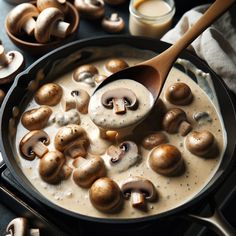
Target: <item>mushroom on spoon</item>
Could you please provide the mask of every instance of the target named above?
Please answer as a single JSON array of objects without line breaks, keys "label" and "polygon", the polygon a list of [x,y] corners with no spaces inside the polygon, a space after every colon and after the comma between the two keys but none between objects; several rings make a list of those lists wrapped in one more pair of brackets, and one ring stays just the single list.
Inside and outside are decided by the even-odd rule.
[{"label": "mushroom on spoon", "polygon": [[[223,1],[217,0],[215,2],[193,26],[174,44],[169,48],[163,52],[159,55],[149,60],[143,62],[135,66],[124,69],[119,71],[115,73],[110,76],[100,84],[94,92],[91,98],[91,103],[94,101],[93,97],[96,97],[96,94],[110,84],[117,80],[130,79],[138,82],[144,86],[151,94],[153,98],[152,104],[149,110],[147,110],[146,114],[141,116],[137,119],[133,119],[133,123],[123,123],[118,127],[115,128],[116,130],[132,126],[135,126],[147,117],[148,114],[158,98],[160,94],[169,72],[172,66],[176,59],[183,50],[206,29],[210,25],[226,11],[236,0],[227,0]],[[103,128],[103,124],[96,123],[101,129],[114,128],[114,127],[107,127],[107,123]],[[89,113],[91,118],[93,115],[94,109],[88,109],[91,111]],[[91,104],[89,106],[93,107]],[[124,101],[125,104],[125,98]]]}]

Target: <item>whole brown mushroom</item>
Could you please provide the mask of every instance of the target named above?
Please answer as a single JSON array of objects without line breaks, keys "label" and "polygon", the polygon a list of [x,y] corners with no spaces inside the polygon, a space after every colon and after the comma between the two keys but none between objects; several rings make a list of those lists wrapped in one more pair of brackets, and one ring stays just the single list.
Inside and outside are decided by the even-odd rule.
[{"label": "whole brown mushroom", "polygon": [[206,130],[202,130],[204,131],[194,131],[189,134],[186,138],[185,143],[187,148],[192,154],[203,157],[209,158],[216,156],[217,156],[219,150],[218,149],[217,143],[213,134],[210,132]]},{"label": "whole brown mushroom", "polygon": [[151,181],[148,180],[144,178],[138,176],[134,176],[129,178],[122,184],[121,189],[123,195],[125,199],[130,199],[131,201],[131,205],[134,207],[141,208],[145,207],[146,203],[146,201],[155,201],[157,198],[157,193],[155,188]]},{"label": "whole brown mushroom", "polygon": [[46,84],[45,84],[37,90],[34,97],[36,102],[40,105],[44,105],[53,106],[57,105],[60,101],[62,97],[63,91],[60,85],[59,85],[55,83],[48,83]]},{"label": "whole brown mushroom", "polygon": [[161,144],[167,143],[168,141],[168,139],[166,135],[162,132],[155,132],[150,134],[145,137],[144,138],[142,141],[142,146],[146,149],[150,150],[157,146]]},{"label": "whole brown mushroom", "polygon": [[190,132],[192,128],[191,124],[187,121],[187,117],[185,112],[182,109],[178,108],[173,108],[169,110],[168,110],[166,114],[164,115],[162,124],[165,131],[171,134],[178,133],[178,132],[182,135],[180,136],[185,136]]},{"label": "whole brown mushroom", "polygon": [[66,159],[62,153],[56,150],[55,151],[51,151],[47,153],[40,159],[39,166],[39,173],[41,177],[44,181],[49,183],[52,184],[57,184],[63,180],[63,179],[67,179],[70,175],[72,171],[70,167],[65,164],[66,163]]},{"label": "whole brown mushroom", "polygon": [[150,154],[149,159],[148,161],[151,168],[156,172],[160,174],[169,176],[170,175],[174,175],[179,174],[182,169],[183,165],[183,160],[182,156],[180,152],[175,146],[168,144],[162,144],[154,148]]},{"label": "whole brown mushroom", "polygon": [[54,144],[56,149],[64,153],[65,157],[73,158],[80,157],[86,157],[87,155],[87,149],[89,144],[89,140],[87,136],[86,132],[81,126],[74,124],[70,124],[68,125],[60,128],[55,136]]},{"label": "whole brown mushroom", "polygon": [[37,7],[40,12],[47,8],[52,7],[58,8],[59,10],[65,14],[67,13],[68,9],[67,1],[65,0],[37,0]]},{"label": "whole brown mushroom", "polygon": [[104,177],[95,181],[91,187],[89,191],[89,195],[91,203],[92,203],[95,208],[101,211],[108,212],[115,210],[120,204],[122,199],[120,189],[116,182],[109,178],[105,177]]},{"label": "whole brown mushroom", "polygon": [[40,106],[42,107],[35,108],[27,111],[23,113],[21,120],[22,123],[25,128],[29,130],[35,130],[42,129],[46,127],[49,119],[52,113],[52,109],[50,107],[44,106]]},{"label": "whole brown mushroom", "polygon": [[178,82],[179,83],[175,83],[167,88],[165,95],[167,100],[171,103],[177,105],[189,105],[192,101],[193,100],[193,96],[192,92],[190,88],[187,84]]},{"label": "whole brown mushroom", "polygon": [[110,33],[117,33],[121,32],[124,28],[125,27],[125,23],[122,17],[121,17],[116,13],[112,13],[109,17],[105,17],[102,21],[102,26],[104,30]]},{"label": "whole brown mushroom", "polygon": [[108,61],[107,62],[105,65],[106,70],[110,72],[110,73],[114,73],[124,69],[130,66],[124,61],[124,60],[116,58],[112,58],[114,59],[111,59]]},{"label": "whole brown mushroom", "polygon": [[90,188],[93,183],[96,179],[100,178],[105,176],[106,172],[106,168],[104,162],[102,158],[98,156],[93,156],[87,155],[86,159],[81,157],[76,158],[73,162],[74,167],[76,168],[73,172],[73,179],[76,184],[81,187],[86,188]]}]

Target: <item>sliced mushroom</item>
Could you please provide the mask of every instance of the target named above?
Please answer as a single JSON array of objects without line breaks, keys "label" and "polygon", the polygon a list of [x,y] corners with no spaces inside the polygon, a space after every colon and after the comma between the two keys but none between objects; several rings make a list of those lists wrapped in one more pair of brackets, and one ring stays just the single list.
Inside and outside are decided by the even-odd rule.
[{"label": "sliced mushroom", "polygon": [[74,97],[74,98],[76,102],[76,107],[79,112],[83,114],[87,114],[88,112],[88,107],[90,99],[90,97],[86,90],[80,89],[76,89],[78,90],[74,90],[71,92],[71,96]]},{"label": "sliced mushroom", "polygon": [[37,0],[37,8],[38,8],[40,12],[47,8],[52,7],[54,7],[58,9],[65,14],[66,12],[67,14],[68,8],[67,1],[65,0]]},{"label": "sliced mushroom", "polygon": [[60,38],[65,38],[69,33],[70,28],[70,24],[66,22],[62,21],[64,20],[64,14],[58,9],[54,7],[50,7],[43,10],[39,15],[36,21],[36,24],[34,34],[36,40],[40,43],[45,43],[49,41],[50,41],[52,35],[53,36]]},{"label": "sliced mushroom", "polygon": [[204,130],[202,131],[194,131],[189,134],[186,138],[185,143],[188,150],[193,154],[199,156],[211,158],[217,155],[219,151],[217,143],[214,136],[211,132]]},{"label": "sliced mushroom", "polygon": [[16,51],[10,51],[7,53],[5,53],[4,48],[1,44],[0,46],[0,84],[5,84],[11,82],[19,72],[21,72],[24,66],[24,60],[23,56],[20,52]]},{"label": "sliced mushroom", "polygon": [[52,113],[52,109],[49,107],[45,106],[41,106],[41,107],[29,110],[23,113],[21,120],[22,123],[25,128],[29,130],[37,130],[42,129],[47,126],[48,121]]},{"label": "sliced mushroom", "polygon": [[20,151],[24,158],[28,160],[32,160],[37,156],[40,158],[44,156],[48,151],[48,149],[45,145],[49,145],[50,141],[48,134],[42,130],[33,130],[35,131],[31,131],[28,133],[21,139],[19,149],[20,147]]},{"label": "sliced mushroom", "polygon": [[73,79],[77,82],[82,82],[87,84],[93,87],[96,85],[95,82],[95,77],[93,77],[99,73],[97,69],[94,65],[88,64],[84,65],[83,65],[76,69],[73,73]]},{"label": "sliced mushroom", "polygon": [[189,105],[192,101],[193,100],[193,96],[192,92],[190,88],[187,84],[178,82],[179,83],[175,83],[167,88],[166,93],[166,99],[171,103],[177,105]]},{"label": "sliced mushroom", "polygon": [[89,144],[89,140],[85,131],[81,126],[74,124],[70,124],[68,125],[63,127],[59,129],[55,137],[54,143],[57,150],[58,150],[65,153],[63,154],[67,157],[75,158],[80,156],[82,157],[86,157],[87,153],[87,149]]},{"label": "sliced mushroom", "polygon": [[167,132],[172,134],[175,133],[179,132],[182,136],[186,136],[192,129],[192,128],[191,124],[187,121],[187,117],[185,112],[182,109],[178,108],[173,108],[169,110],[168,110],[163,119],[163,122],[162,122],[164,130]]},{"label": "sliced mushroom", "polygon": [[125,27],[125,23],[122,17],[119,16],[118,13],[112,13],[109,17],[105,17],[102,21],[102,26],[104,30],[110,33],[117,33],[121,32],[124,28]]},{"label": "sliced mushroom", "polygon": [[124,69],[130,66],[124,61],[124,60],[116,58],[112,59],[111,59],[105,64],[105,68],[111,73],[114,73]]},{"label": "sliced mushroom", "polygon": [[72,171],[70,167],[65,164],[66,163],[66,159],[62,153],[56,150],[55,151],[51,151],[47,153],[40,159],[39,166],[39,173],[41,177],[44,181],[49,183],[52,184],[57,184],[63,180],[63,179],[67,179],[70,175]]},{"label": "sliced mushroom", "polygon": [[26,235],[35,236],[39,236],[40,234],[40,230],[38,229],[30,229],[29,226],[28,220],[25,218],[19,217],[14,219],[10,222],[9,223],[6,229],[6,232],[11,235],[8,236],[28,236]]},{"label": "sliced mushroom", "polygon": [[118,208],[122,201],[120,189],[116,182],[109,178],[105,177],[104,177],[95,181],[91,187],[89,191],[89,195],[91,203],[92,203],[95,208],[101,211],[108,212],[112,211]]},{"label": "sliced mushroom", "polygon": [[77,168],[73,171],[73,179],[76,184],[81,187],[86,188],[90,188],[93,183],[96,179],[103,177],[106,175],[106,168],[104,162],[102,158],[98,156],[87,156],[86,159],[85,159],[81,157],[76,158],[73,162],[73,166]]},{"label": "sliced mushroom", "polygon": [[75,6],[79,12],[81,16],[82,17],[91,20],[99,19],[103,17],[105,12],[104,1],[102,0],[75,0],[74,3]]},{"label": "sliced mushroom", "polygon": [[55,116],[55,121],[57,125],[61,126],[65,126],[69,124],[78,124],[76,125],[80,124],[80,118],[79,114],[77,110],[69,110],[69,111],[61,113],[57,113]]},{"label": "sliced mushroom", "polygon": [[7,17],[7,23],[9,30],[13,35],[17,36],[22,34],[22,30],[23,30],[29,35],[33,35],[36,23],[34,19],[35,16],[36,18],[39,14],[39,12],[38,10],[33,4],[29,3],[22,3],[13,8],[10,12]]},{"label": "sliced mushroom", "polygon": [[135,164],[140,160],[140,156],[138,152],[138,148],[136,144],[134,142],[130,141],[124,141],[118,147],[111,145],[107,150],[107,154],[110,158],[110,163],[112,170],[116,170],[117,172],[121,172],[125,171]]},{"label": "sliced mushroom", "polygon": [[45,84],[41,87],[38,90],[35,94],[35,100],[38,104],[43,105],[53,106],[57,105],[60,101],[62,97],[63,91],[60,85],[53,83],[47,83],[49,84]]},{"label": "sliced mushroom", "polygon": [[152,169],[156,172],[160,174],[169,176],[170,175],[175,175],[179,174],[182,169],[183,165],[183,160],[182,156],[180,152],[175,146],[168,144],[161,144],[152,150],[149,157],[149,164]]},{"label": "sliced mushroom", "polygon": [[138,102],[137,98],[135,94],[132,90],[125,88],[118,88],[110,90],[109,90],[104,93],[101,97],[101,102],[104,107],[111,109],[113,108],[113,111],[117,114],[122,114],[126,113],[126,109],[136,110],[137,108]]},{"label": "sliced mushroom", "polygon": [[155,132],[150,134],[145,137],[144,138],[142,141],[142,146],[146,149],[150,150],[157,146],[161,144],[167,143],[168,141],[168,139],[166,135],[162,132]]},{"label": "sliced mushroom", "polygon": [[151,181],[148,180],[144,178],[136,176],[134,176],[129,178],[122,184],[121,189],[123,195],[125,199],[131,199],[131,203],[133,207],[141,208],[145,206],[146,202],[146,200],[149,201],[155,201],[157,197],[157,193],[155,188]]},{"label": "sliced mushroom", "polygon": [[0,107],[3,101],[5,96],[5,92],[4,91],[0,89]]}]

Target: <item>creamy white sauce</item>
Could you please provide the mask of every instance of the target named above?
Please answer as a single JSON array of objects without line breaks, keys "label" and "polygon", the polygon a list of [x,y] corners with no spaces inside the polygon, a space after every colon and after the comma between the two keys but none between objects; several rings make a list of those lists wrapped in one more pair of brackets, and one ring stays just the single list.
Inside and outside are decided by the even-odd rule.
[{"label": "creamy white sauce", "polygon": [[[189,106],[180,107],[187,113],[188,119],[193,126],[193,130],[207,130],[213,133],[219,146],[220,152],[218,157],[211,159],[205,159],[193,155],[185,148],[184,141],[185,138],[180,136],[179,134],[167,135],[170,143],[176,146],[181,151],[186,167],[185,173],[181,176],[175,177],[165,177],[154,172],[148,165],[148,158],[150,151],[146,150],[141,146],[139,146],[140,160],[138,164],[131,167],[126,171],[122,172],[110,170],[111,166],[107,165],[108,169],[107,176],[117,182],[119,186],[130,176],[141,176],[149,179],[155,186],[159,197],[157,202],[147,203],[147,212],[136,209],[131,206],[129,201],[125,200],[121,211],[111,214],[106,214],[95,209],[92,205],[89,199],[88,190],[77,186],[73,181],[71,177],[57,185],[51,185],[43,182],[39,175],[38,170],[39,158],[29,162],[21,157],[18,149],[20,140],[28,132],[19,122],[17,129],[15,145],[18,155],[18,160],[23,172],[38,191],[48,199],[58,205],[71,211],[90,216],[106,218],[136,218],[156,214],[167,211],[183,204],[190,200],[199,193],[215,174],[220,162],[225,148],[224,143],[223,126],[214,106],[205,93],[185,74],[176,68],[172,68],[162,92],[161,97],[167,108],[177,107],[167,102],[164,96],[164,92],[168,86],[176,82],[180,81],[189,85],[192,90],[194,97],[193,103]],[[80,125],[86,130],[90,140],[89,153],[100,154],[107,164],[108,162],[106,150],[112,143],[99,137],[99,130],[87,115],[80,114]],[[55,82],[61,85],[64,91],[64,96],[77,88],[85,89],[91,95],[95,88],[82,83],[77,83],[72,80],[72,72],[55,79]],[[205,111],[209,113],[213,122],[205,122],[199,126],[198,122],[193,119],[193,114],[199,111]],[[51,142],[48,147],[50,151],[55,150],[54,143],[54,138],[59,127],[55,123],[43,129],[50,135]],[[144,122],[139,132],[140,138],[146,130],[152,131],[152,124],[148,124]],[[103,67],[104,60],[93,63],[99,70],[100,74],[106,74]],[[54,113],[63,112],[61,105],[59,104],[52,108]],[[131,66],[137,63],[139,60],[131,58],[126,58],[126,60]],[[33,99],[29,104],[26,110],[38,107]],[[67,160],[67,164],[72,167],[71,160]]]}]

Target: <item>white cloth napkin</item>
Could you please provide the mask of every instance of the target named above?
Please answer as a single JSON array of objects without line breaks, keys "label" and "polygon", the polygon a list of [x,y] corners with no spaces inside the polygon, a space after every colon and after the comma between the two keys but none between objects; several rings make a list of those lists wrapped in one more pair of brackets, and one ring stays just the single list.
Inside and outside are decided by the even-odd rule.
[{"label": "white cloth napkin", "polygon": [[[189,49],[194,51],[199,57],[206,61],[211,68],[221,77],[232,91],[236,94],[236,5],[235,5],[220,18],[210,27],[201,34],[191,45]],[[161,40],[171,43],[173,43],[179,39],[188,29],[193,24],[202,16],[203,12],[207,9],[208,5],[204,5],[195,8],[185,13],[175,27],[166,33]]]}]

